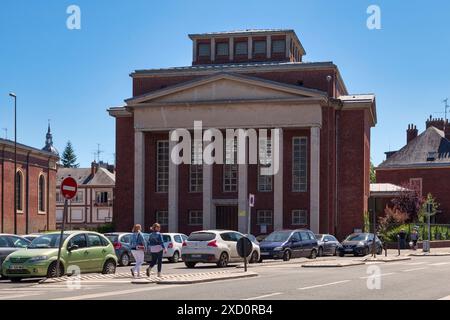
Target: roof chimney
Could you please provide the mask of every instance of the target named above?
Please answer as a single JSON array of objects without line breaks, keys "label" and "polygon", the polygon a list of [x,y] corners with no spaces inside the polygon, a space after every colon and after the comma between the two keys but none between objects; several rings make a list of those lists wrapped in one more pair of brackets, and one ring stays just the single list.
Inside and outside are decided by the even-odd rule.
[{"label": "roof chimney", "polygon": [[96,161],[93,161],[91,164],[91,174],[94,175],[96,174],[98,167],[98,163],[97,165]]},{"label": "roof chimney", "polygon": [[409,124],[406,133],[407,131],[407,144],[418,136],[418,131],[416,126],[412,124]]}]

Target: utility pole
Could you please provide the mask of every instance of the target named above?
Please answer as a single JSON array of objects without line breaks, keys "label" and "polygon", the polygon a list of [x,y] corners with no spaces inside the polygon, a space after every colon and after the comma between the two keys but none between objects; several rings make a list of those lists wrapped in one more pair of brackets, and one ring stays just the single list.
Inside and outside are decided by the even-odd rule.
[{"label": "utility pole", "polygon": [[17,177],[17,97],[15,93],[12,92],[8,95],[14,99],[14,234],[17,234],[17,182],[18,184]]}]

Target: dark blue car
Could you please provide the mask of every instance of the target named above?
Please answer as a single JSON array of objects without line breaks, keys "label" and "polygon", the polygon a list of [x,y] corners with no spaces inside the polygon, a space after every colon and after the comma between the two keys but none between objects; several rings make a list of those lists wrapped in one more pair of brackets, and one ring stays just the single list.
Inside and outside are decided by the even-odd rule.
[{"label": "dark blue car", "polygon": [[260,242],[261,260],[268,259],[282,259],[288,262],[291,258],[306,257],[313,259],[317,258],[318,248],[318,242],[313,232],[306,229],[298,229],[296,230],[285,230],[273,232]]}]

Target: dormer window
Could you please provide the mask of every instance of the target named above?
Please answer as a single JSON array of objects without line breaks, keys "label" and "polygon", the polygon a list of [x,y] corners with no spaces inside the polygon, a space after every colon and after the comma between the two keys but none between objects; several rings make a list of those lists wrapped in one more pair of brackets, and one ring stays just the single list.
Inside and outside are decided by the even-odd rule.
[{"label": "dormer window", "polygon": [[437,152],[428,152],[427,159],[427,161],[435,161],[438,155]]},{"label": "dormer window", "polygon": [[266,53],[266,41],[262,40],[255,40],[253,43],[253,54],[256,55],[265,55]]},{"label": "dormer window", "polygon": [[229,44],[225,42],[221,42],[216,44],[216,55],[219,56],[228,56],[229,54]]},{"label": "dormer window", "polygon": [[209,43],[199,43],[198,46],[198,56],[201,57],[210,57],[211,52],[211,48]]},{"label": "dormer window", "polygon": [[273,40],[272,43],[272,53],[276,53],[274,54],[281,53],[285,54],[286,44],[285,40]]},{"label": "dormer window", "polygon": [[248,42],[244,41],[239,41],[241,42],[236,42],[234,45],[235,49],[235,53],[233,53],[237,56],[247,56],[248,54]]}]

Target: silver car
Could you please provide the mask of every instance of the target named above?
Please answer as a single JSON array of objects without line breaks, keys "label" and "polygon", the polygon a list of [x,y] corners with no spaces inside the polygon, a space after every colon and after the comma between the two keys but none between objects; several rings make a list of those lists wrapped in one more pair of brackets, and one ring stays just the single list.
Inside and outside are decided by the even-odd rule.
[{"label": "silver car", "polygon": [[167,251],[163,254],[163,258],[166,258],[170,261],[168,262],[177,263],[181,257],[182,244],[188,238],[185,234],[177,233],[163,233],[162,235],[166,250]]},{"label": "silver car", "polygon": [[[243,259],[238,255],[237,248],[237,241],[245,236],[237,231],[227,230],[205,230],[203,231],[193,232],[183,244],[182,251],[182,258],[185,264],[189,268],[193,268],[198,263],[215,263],[219,267],[226,267],[229,262],[239,262]],[[256,261],[258,261],[260,256],[259,244],[252,242],[253,249],[250,257]]]}]

